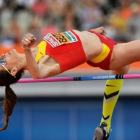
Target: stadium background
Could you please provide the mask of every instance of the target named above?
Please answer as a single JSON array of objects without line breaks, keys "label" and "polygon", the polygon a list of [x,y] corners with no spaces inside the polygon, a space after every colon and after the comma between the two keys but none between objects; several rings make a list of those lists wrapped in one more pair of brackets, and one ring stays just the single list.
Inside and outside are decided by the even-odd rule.
[{"label": "stadium background", "polygon": [[[105,81],[91,81],[89,82],[70,82],[48,83],[20,84],[14,84],[12,87],[18,97],[18,101],[16,105],[10,120],[8,129],[4,132],[0,132],[0,139],[11,140],[53,140],[57,139],[66,140],[92,140],[94,129],[99,125],[102,113],[102,102],[103,98]],[[4,53],[11,49],[16,49],[22,53],[20,42],[24,34],[28,32],[33,33],[37,38],[37,44],[43,36],[49,32],[59,32],[71,29],[86,30],[102,26],[107,30],[107,36],[112,38],[118,42],[125,42],[140,38],[140,0],[58,0],[0,0],[0,54]],[[135,80],[125,80],[120,97],[114,112],[112,122],[112,131],[109,139],[118,140],[125,140],[138,139],[140,136],[139,130],[140,122],[139,120],[140,116],[140,79]],[[98,75],[109,74],[109,71],[104,71],[97,68],[93,68],[85,64],[84,64],[74,69],[68,71],[58,76],[65,76]],[[128,73],[140,73],[140,61],[131,65],[130,72]],[[3,100],[4,96],[4,88],[0,87],[0,99]],[[1,102],[0,115],[1,120],[3,117],[2,103]],[[27,71],[23,77],[31,77]],[[1,122],[0,127],[3,125]]]}]

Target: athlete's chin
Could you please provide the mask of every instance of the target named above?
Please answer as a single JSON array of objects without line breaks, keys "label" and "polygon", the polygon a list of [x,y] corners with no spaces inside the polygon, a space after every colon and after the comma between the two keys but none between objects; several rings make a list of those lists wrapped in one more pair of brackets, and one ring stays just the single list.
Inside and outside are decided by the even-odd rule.
[{"label": "athlete's chin", "polygon": [[16,53],[18,52],[14,49],[13,49],[9,52]]}]

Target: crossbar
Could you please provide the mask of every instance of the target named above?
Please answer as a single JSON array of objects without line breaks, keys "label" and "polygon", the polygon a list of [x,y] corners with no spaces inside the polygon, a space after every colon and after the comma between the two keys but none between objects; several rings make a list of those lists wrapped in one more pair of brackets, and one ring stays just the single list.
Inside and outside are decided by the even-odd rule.
[{"label": "crossbar", "polygon": [[127,74],[125,75],[106,75],[90,76],[85,76],[69,77],[54,77],[42,79],[36,79],[36,80],[32,78],[27,78],[21,79],[16,83],[29,83],[44,82],[61,82],[76,81],[87,81],[98,80],[102,80],[117,79],[140,79],[140,74]]}]

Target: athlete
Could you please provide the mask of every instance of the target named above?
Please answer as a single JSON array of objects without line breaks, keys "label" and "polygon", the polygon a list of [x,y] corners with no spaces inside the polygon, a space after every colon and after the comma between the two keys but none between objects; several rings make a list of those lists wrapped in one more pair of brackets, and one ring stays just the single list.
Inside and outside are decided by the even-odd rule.
[{"label": "athlete", "polygon": [[[22,40],[22,47],[24,51],[24,54],[20,54],[14,49],[7,53],[1,55],[0,62],[0,85],[6,87],[6,92],[4,102],[4,106],[5,124],[1,131],[6,129],[8,125],[9,117],[12,113],[12,111],[16,102],[16,96],[10,87],[10,84],[16,83],[21,77],[25,70],[29,70],[31,76],[35,79],[45,78],[57,75],[68,70],[73,68],[81,64],[86,62],[92,66],[98,67],[105,70],[111,70],[111,74],[115,75],[120,74],[126,74],[129,69],[129,64],[140,60],[140,54],[139,56],[140,48],[140,40],[136,40],[131,42],[125,43],[117,43],[113,40],[105,36],[106,32],[103,26],[95,29],[81,32],[76,30],[71,30],[60,33],[48,33],[36,47],[32,47],[36,41],[36,39],[33,35],[29,33],[24,36]],[[121,80],[107,80],[105,88],[104,100],[103,105],[103,114],[100,125],[95,130],[93,140],[104,140],[108,139],[111,128],[111,120],[114,108],[118,98],[123,82],[122,78]]]}]

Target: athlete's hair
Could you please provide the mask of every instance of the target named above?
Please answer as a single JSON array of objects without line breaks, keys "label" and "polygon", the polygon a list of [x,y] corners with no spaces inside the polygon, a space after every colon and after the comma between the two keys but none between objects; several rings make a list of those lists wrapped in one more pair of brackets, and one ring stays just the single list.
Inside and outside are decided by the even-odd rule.
[{"label": "athlete's hair", "polygon": [[11,117],[12,113],[12,112],[17,100],[17,97],[13,90],[10,87],[10,85],[15,83],[20,79],[24,72],[23,70],[19,70],[16,75],[16,77],[14,77],[8,73],[8,72],[4,70],[0,70],[0,86],[5,86],[5,94],[4,101],[2,101],[3,103],[4,114],[5,118],[3,119],[4,123],[3,129],[2,127],[0,130],[1,131],[6,130],[8,126],[9,118],[10,115]]}]

